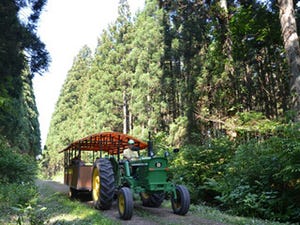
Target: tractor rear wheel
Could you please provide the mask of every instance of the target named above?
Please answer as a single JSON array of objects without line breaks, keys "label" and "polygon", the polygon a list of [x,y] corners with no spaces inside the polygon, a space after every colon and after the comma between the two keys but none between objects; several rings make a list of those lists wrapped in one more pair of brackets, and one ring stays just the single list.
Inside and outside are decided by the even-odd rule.
[{"label": "tractor rear wheel", "polygon": [[190,205],[190,196],[189,192],[185,186],[181,185],[177,185],[176,188],[176,194],[177,198],[175,199],[173,195],[172,195],[171,199],[172,207],[174,213],[180,215],[184,215],[188,212]]},{"label": "tractor rear wheel", "polygon": [[109,160],[107,159],[101,158],[95,162],[92,174],[92,195],[93,201],[95,208],[100,209],[106,210],[111,208],[113,200],[115,188],[115,185],[114,174],[112,166]]},{"label": "tractor rear wheel", "polygon": [[162,202],[164,201],[165,195],[162,191],[162,193],[155,193],[149,194],[144,192],[140,194],[142,202],[142,205],[146,207],[153,207],[157,208],[161,206]]},{"label": "tractor rear wheel", "polygon": [[132,216],[133,212],[133,195],[131,191],[128,187],[124,187],[120,189],[118,193],[118,200],[117,202],[119,214],[121,219],[126,220],[130,220]]}]

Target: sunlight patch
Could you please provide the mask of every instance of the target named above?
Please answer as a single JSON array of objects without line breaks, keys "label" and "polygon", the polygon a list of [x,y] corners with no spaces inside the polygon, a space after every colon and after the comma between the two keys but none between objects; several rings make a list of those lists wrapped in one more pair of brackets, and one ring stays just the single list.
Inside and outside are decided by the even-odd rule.
[{"label": "sunlight patch", "polygon": [[75,222],[80,218],[71,214],[59,214],[61,215],[57,215],[51,218],[50,217],[49,223],[52,224],[57,224],[57,222],[70,222],[74,221]]}]

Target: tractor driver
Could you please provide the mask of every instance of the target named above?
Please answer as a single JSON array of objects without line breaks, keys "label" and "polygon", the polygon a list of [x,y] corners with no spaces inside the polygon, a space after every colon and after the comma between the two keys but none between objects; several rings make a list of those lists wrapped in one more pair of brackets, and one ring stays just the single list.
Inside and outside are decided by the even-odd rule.
[{"label": "tractor driver", "polygon": [[138,158],[138,152],[133,150],[134,146],[134,140],[130,139],[128,142],[128,148],[124,150],[123,154],[123,158],[129,160],[127,161],[137,160]]}]

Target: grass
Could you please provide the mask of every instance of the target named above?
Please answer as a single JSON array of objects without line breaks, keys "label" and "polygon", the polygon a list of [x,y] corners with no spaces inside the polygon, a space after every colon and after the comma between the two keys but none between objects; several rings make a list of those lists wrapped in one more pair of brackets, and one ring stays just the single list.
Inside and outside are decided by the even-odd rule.
[{"label": "grass", "polygon": [[190,212],[202,218],[219,222],[224,223],[230,225],[291,225],[291,223],[283,223],[272,221],[263,220],[255,218],[251,218],[235,216],[227,214],[218,210],[217,209],[202,205],[192,205],[190,208]]},{"label": "grass", "polygon": [[62,224],[66,225],[70,224],[74,225],[97,224],[113,225],[117,222],[103,216],[100,211],[91,209],[91,207],[85,204],[80,204],[76,201],[72,201],[64,194],[53,191],[49,186],[45,185],[39,185],[39,190],[41,194],[38,203],[36,210],[35,217],[39,219],[39,221],[41,217],[44,224]]},{"label": "grass", "polygon": [[[56,192],[48,185],[42,182],[38,185],[38,189],[35,196],[31,200],[25,204],[13,204],[12,202],[6,201],[5,206],[3,201],[0,205],[1,206],[0,219],[0,224],[13,225],[19,224],[20,225],[40,225],[44,224],[51,225],[91,225],[95,224],[104,225],[113,225],[118,224],[118,222],[103,216],[99,210],[95,210],[85,204],[79,204],[78,201],[71,201],[66,194]],[[19,189],[19,193],[15,193],[16,196],[22,195],[26,196],[28,194]],[[4,194],[0,193],[0,197]],[[9,191],[5,193],[10,193]]]},{"label": "grass", "polygon": [[31,205],[33,200],[37,194],[37,190],[35,186],[31,183],[26,184],[18,183],[0,183],[0,224],[20,224],[25,209]]},{"label": "grass", "polygon": [[[210,224],[215,224],[238,225],[293,225],[290,223],[282,223],[274,221],[263,220],[256,218],[239,217],[239,216],[230,215],[215,208],[210,207],[203,205],[191,205],[190,210],[188,214],[193,215],[191,216],[202,218],[205,223],[205,219]],[[165,225],[166,224],[170,225],[172,224],[177,225],[182,223],[178,216],[178,222],[171,221],[167,221],[163,219],[158,217],[142,208],[137,208],[139,209],[135,209],[135,214],[139,215],[147,220],[151,220],[157,224]],[[170,201],[163,201],[162,207],[171,209],[171,205]]]}]

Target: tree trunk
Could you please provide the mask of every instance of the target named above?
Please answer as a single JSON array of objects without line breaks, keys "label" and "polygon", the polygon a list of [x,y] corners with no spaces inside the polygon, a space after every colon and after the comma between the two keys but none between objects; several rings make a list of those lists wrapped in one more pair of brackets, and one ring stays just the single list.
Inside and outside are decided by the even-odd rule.
[{"label": "tree trunk", "polygon": [[126,92],[124,89],[123,94],[123,133],[125,134],[129,133],[129,117],[128,102]]},{"label": "tree trunk", "polygon": [[297,33],[297,29],[295,17],[294,13],[293,0],[278,0],[279,9],[280,9],[279,15],[281,26],[281,30],[288,64],[290,68],[291,76],[291,82],[292,104],[293,109],[296,112],[295,121],[300,121],[300,54],[299,39]]},{"label": "tree trunk", "polygon": [[238,90],[238,86],[236,78],[234,75],[234,71],[232,51],[232,45],[231,34],[229,26],[229,18],[228,5],[227,0],[220,0],[220,6],[222,10],[221,11],[219,16],[221,29],[223,33],[223,39],[222,37],[223,45],[223,53],[226,57],[228,59],[225,63],[224,67],[224,71],[227,73],[230,80],[229,81],[232,86],[232,90],[236,90],[233,93],[235,97],[235,102],[239,102],[239,96],[237,90]]}]

